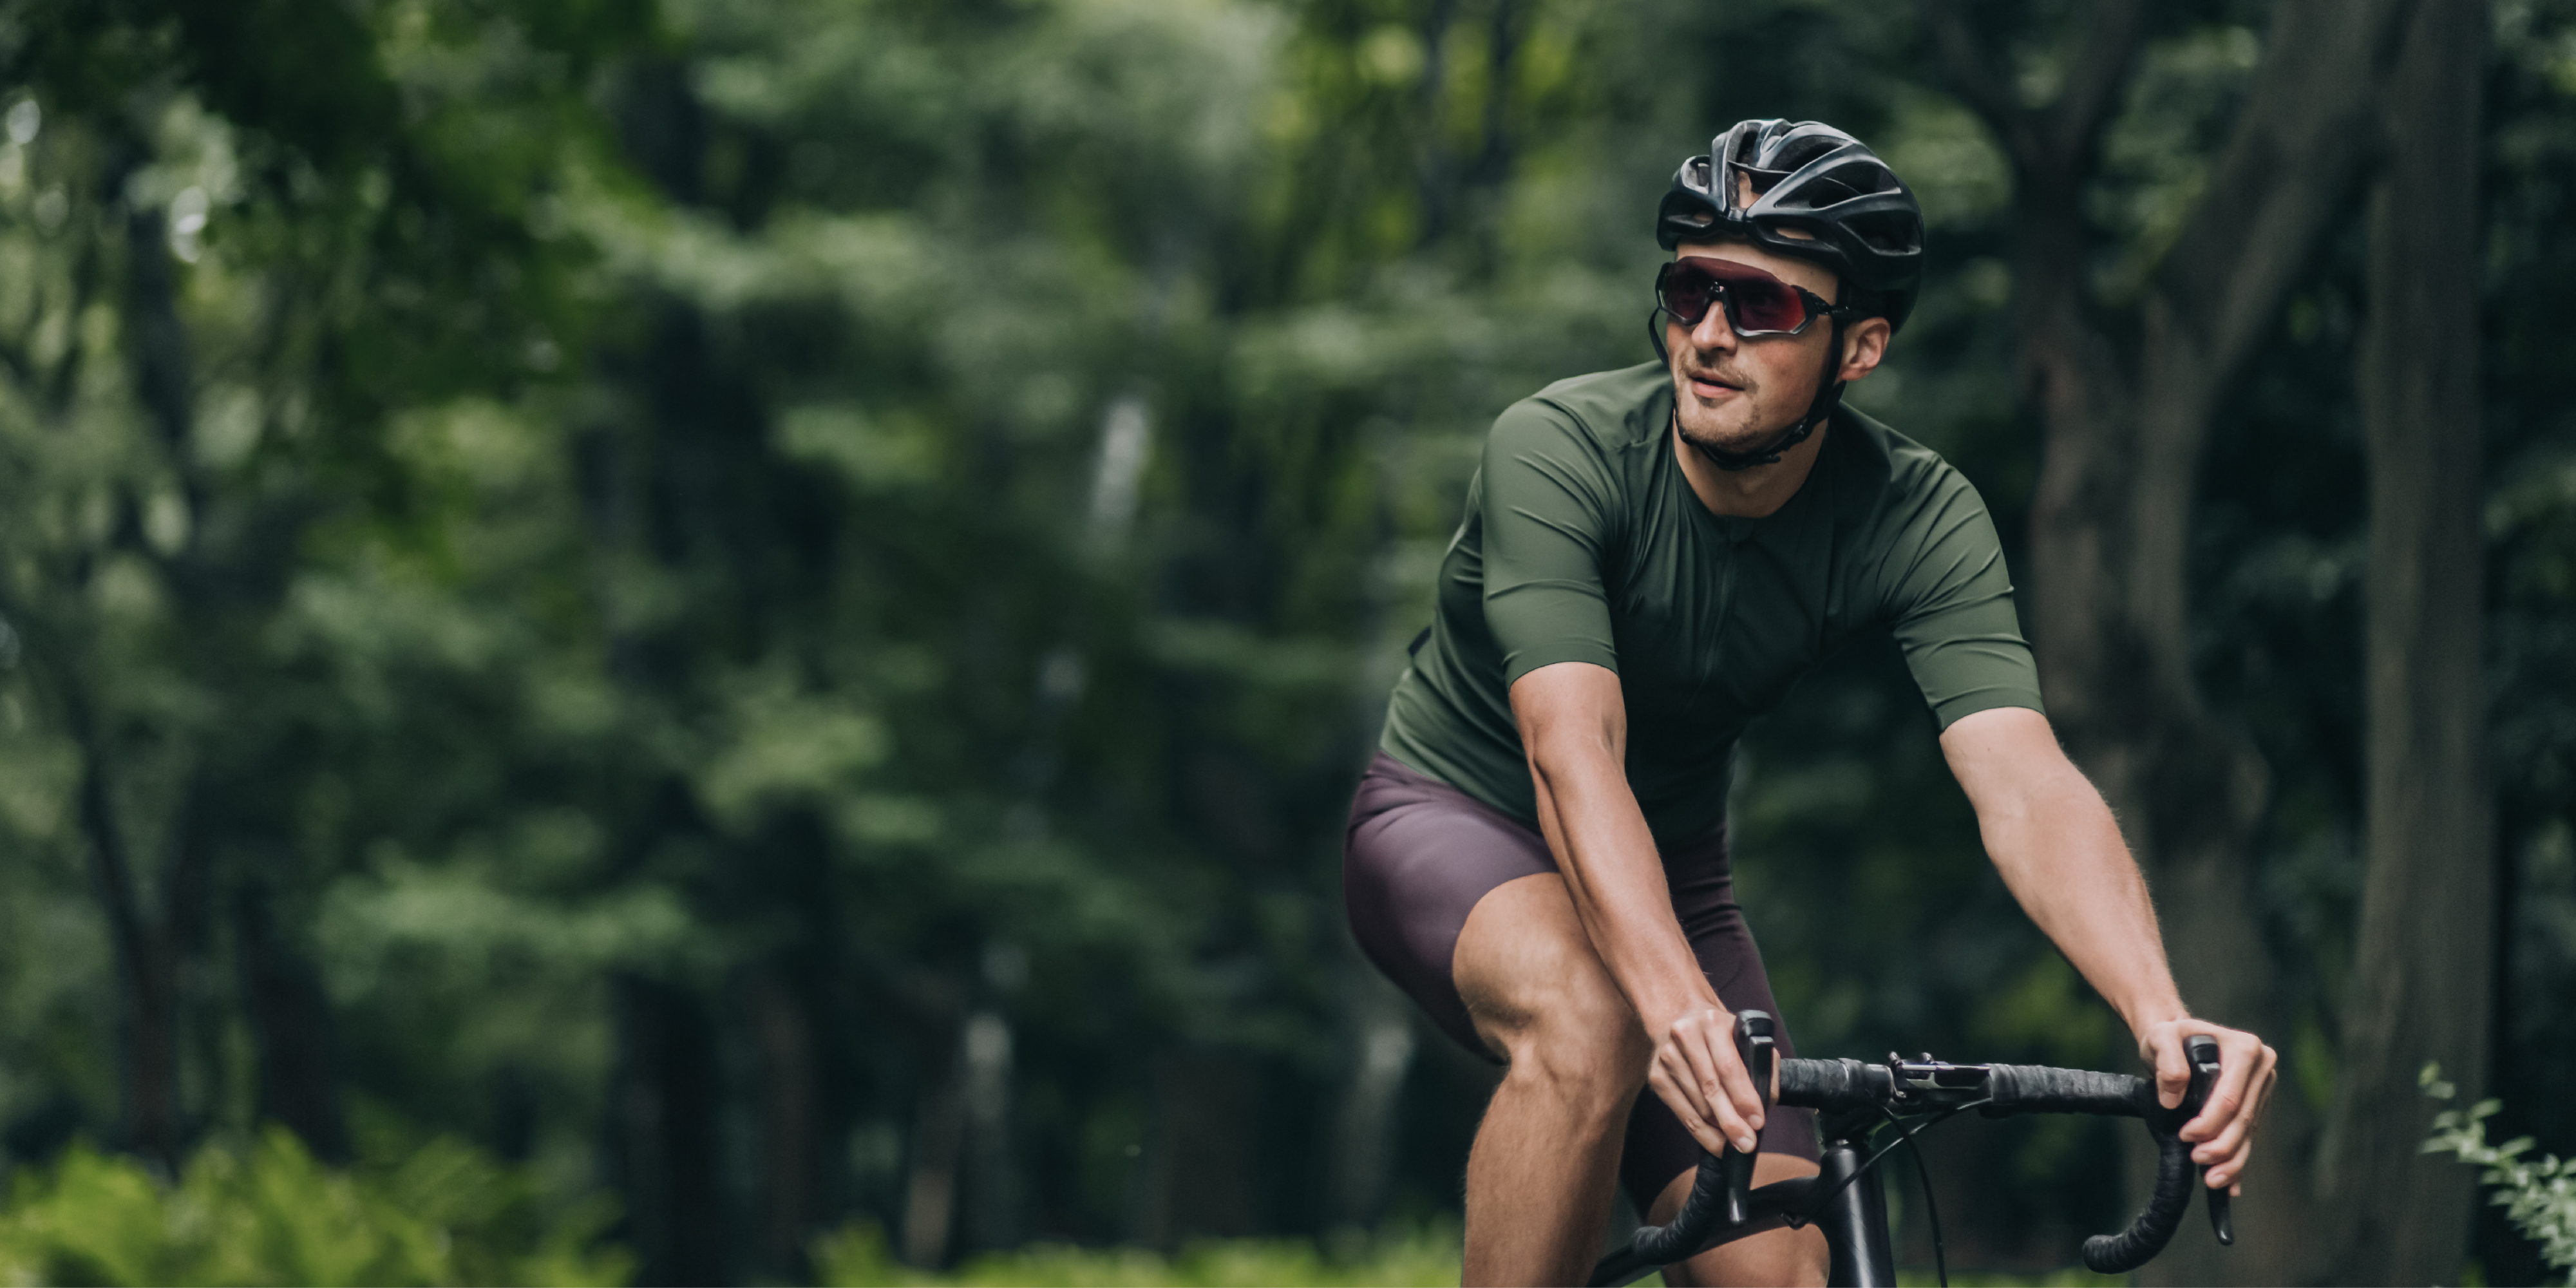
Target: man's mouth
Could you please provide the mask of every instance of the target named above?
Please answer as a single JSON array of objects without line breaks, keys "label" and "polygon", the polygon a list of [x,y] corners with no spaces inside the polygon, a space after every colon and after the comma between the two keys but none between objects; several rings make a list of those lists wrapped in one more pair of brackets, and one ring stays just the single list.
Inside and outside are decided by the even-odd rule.
[{"label": "man's mouth", "polygon": [[1704,399],[1715,399],[1742,392],[1742,386],[1712,373],[1692,372],[1687,374],[1689,384],[1696,395]]}]

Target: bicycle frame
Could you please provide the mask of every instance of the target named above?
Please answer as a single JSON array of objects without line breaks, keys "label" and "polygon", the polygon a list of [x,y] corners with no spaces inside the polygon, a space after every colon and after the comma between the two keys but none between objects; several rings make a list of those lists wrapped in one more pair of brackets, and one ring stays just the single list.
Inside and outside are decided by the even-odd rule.
[{"label": "bicycle frame", "polygon": [[1841,1185],[1814,1223],[1826,1236],[1830,1254],[1828,1284],[1870,1288],[1895,1285],[1896,1279],[1882,1180],[1875,1168],[1864,1168],[1868,1160],[1866,1132],[1835,1136],[1820,1132],[1827,1137],[1821,1143],[1819,1184]]}]

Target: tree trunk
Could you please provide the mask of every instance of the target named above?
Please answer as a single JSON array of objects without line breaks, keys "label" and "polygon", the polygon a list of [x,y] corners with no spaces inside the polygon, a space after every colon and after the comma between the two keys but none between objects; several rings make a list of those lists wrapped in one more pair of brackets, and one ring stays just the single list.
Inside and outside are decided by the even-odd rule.
[{"label": "tree trunk", "polygon": [[281,938],[265,891],[246,885],[234,894],[232,911],[242,999],[257,1047],[258,1113],[263,1120],[280,1123],[295,1133],[318,1159],[334,1163],[347,1162],[353,1153],[338,1092],[335,1044],[331,1010],[314,965]]},{"label": "tree trunk", "polygon": [[791,967],[782,964],[757,973],[748,985],[750,1018],[759,1060],[763,1183],[761,1231],[761,1260],[773,1272],[791,1278],[806,1278],[804,1246],[818,1216],[817,1189],[822,1118],[818,1059],[812,1010],[790,975]]},{"label": "tree trunk", "polygon": [[1375,976],[1358,974],[1369,969],[1362,963],[1351,964],[1356,1055],[1337,1113],[1328,1168],[1328,1215],[1334,1230],[1364,1232],[1373,1229],[1383,1215],[1393,1155],[1398,1103],[1416,1053],[1416,1038],[1407,1002]]},{"label": "tree trunk", "polygon": [[1012,1131],[1011,1095],[1016,1062],[1014,1029],[997,1009],[985,1008],[970,1014],[962,1033],[960,1088],[964,1107],[961,1196],[957,1225],[967,1251],[984,1251],[1011,1246],[1019,1241],[1019,1182]]},{"label": "tree trunk", "polygon": [[2473,1095],[2484,1084],[2491,995],[2494,876],[2492,802],[2485,771],[2486,704],[2483,675],[2478,209],[2480,88],[2486,14],[2482,0],[2421,0],[2385,99],[2388,160],[2372,198],[2368,318],[2358,374],[2370,469],[2370,558],[2366,613],[2366,868],[2340,1078],[2318,1174],[2333,1209],[2348,1215],[2332,1278],[2345,1282],[2439,1282],[2458,1276],[2469,1248],[2472,1171],[2419,1150],[2433,1111],[2416,1085],[2420,1065],[2436,1059]]},{"label": "tree trunk", "polygon": [[[195,818],[200,779],[191,774],[162,840],[164,859],[154,889],[139,874],[111,774],[118,753],[115,715],[78,671],[67,665],[59,677],[63,709],[83,762],[78,801],[80,824],[88,836],[93,880],[110,933],[120,989],[124,1133],[128,1146],[167,1167],[176,1167],[185,1132],[180,1082],[180,971],[191,938],[202,922],[210,850]],[[124,337],[132,385],[169,451],[173,470],[185,478],[192,416],[192,377],[185,329],[177,314],[163,210],[137,205],[125,217]],[[127,142],[120,150],[123,160],[106,168],[116,192],[148,155],[140,143]]]},{"label": "tree trunk", "polygon": [[945,1262],[954,1230],[966,1120],[965,1098],[961,1084],[964,1061],[962,1050],[952,1056],[951,1065],[922,1081],[905,1188],[902,1249],[904,1259],[915,1267],[933,1268]]},{"label": "tree trunk", "polygon": [[186,1133],[180,1083],[180,970],[190,935],[200,923],[206,877],[205,848],[192,823],[193,792],[184,792],[168,835],[156,916],[138,879],[110,777],[105,732],[77,677],[66,675],[61,696],[83,763],[77,798],[80,823],[89,840],[92,878],[108,925],[119,987],[122,1110],[125,1145],[167,1168],[176,1169]]},{"label": "tree trunk", "polygon": [[637,1283],[647,1285],[707,1285],[728,1282],[715,1117],[719,1094],[714,1032],[696,998],[668,985],[627,975],[616,982],[620,1060],[613,1103],[615,1147],[626,1205],[626,1238],[643,1259]]},{"label": "tree trunk", "polygon": [[1147,1147],[1144,1203],[1139,1222],[1138,1242],[1168,1249],[1198,1237],[1242,1237],[1258,1229],[1260,1183],[1263,1171],[1259,1134],[1262,1101],[1256,1072],[1243,1057],[1220,1052],[1180,1049],[1164,1052],[1155,1062],[1155,1124]]}]

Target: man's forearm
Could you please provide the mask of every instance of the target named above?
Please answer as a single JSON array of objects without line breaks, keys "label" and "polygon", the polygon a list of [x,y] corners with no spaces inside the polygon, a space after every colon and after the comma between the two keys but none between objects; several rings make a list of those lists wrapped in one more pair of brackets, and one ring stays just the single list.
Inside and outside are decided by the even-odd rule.
[{"label": "man's forearm", "polygon": [[[2147,887],[2102,796],[2062,754],[2036,713],[2027,713],[2041,745],[2007,757],[1975,756],[1945,733],[1944,746],[1977,808],[1984,845],[2015,898],[2092,986],[2119,1011],[2134,1032],[2187,1014],[2174,982]],[[1999,732],[2006,740],[2026,732],[2007,728]],[[1990,731],[1961,729],[1962,739]]]},{"label": "man's forearm", "polygon": [[1575,754],[1532,757],[1541,825],[1593,945],[1650,1032],[1685,1010],[1718,1005],[1671,911],[1668,888],[1654,841],[1618,763],[1607,758]]},{"label": "man's forearm", "polygon": [[1987,839],[1990,851],[2009,888],[2040,927],[2102,996],[2120,1011],[2133,1032],[2187,1014],[2172,977],[2148,891],[2108,809],[2088,783],[2081,790],[2043,799],[2034,815],[2001,828]]},{"label": "man's forearm", "polygon": [[1572,730],[1556,730],[1535,739],[1530,758],[1541,828],[1595,949],[1651,1033],[1685,1010],[1719,1005],[1674,917],[1659,853],[1612,746]]}]

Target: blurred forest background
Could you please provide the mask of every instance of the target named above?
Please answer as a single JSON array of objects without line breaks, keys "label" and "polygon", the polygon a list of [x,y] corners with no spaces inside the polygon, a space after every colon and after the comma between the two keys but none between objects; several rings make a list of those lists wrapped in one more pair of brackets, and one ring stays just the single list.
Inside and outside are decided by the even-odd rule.
[{"label": "blurred forest background", "polygon": [[[1927,296],[1884,368],[1851,398],[1960,465],[2001,519],[2069,744],[2120,805],[2161,895],[2194,1004],[2272,1038],[2286,1076],[2235,1267],[2179,1247],[2158,1274],[2324,1279],[2375,1231],[2421,1228],[2434,1270],[2528,1283],[2541,1265],[2444,1160],[2408,1162],[2431,1114],[2412,1073],[2433,1057],[2551,1150],[2576,1142],[2576,427],[2561,368],[2576,327],[2576,0],[1865,3],[1860,0],[8,0],[0,38],[0,1166],[115,1194],[89,1141],[211,1196],[258,1157],[387,1177],[389,1220],[462,1222],[536,1260],[415,1263],[401,1274],[712,1283],[842,1277],[1048,1241],[1170,1249],[1207,1236],[1313,1237],[1328,1258],[1454,1218],[1464,1150],[1493,1071],[1431,1033],[1355,956],[1339,913],[1339,826],[1492,415],[1554,378],[1646,360],[1653,204],[1677,163],[1739,117],[1822,118],[1870,141],[1919,191],[1932,225]],[[1735,784],[1740,882],[1802,1051],[2135,1067],[2130,1039],[2002,892],[1893,647],[1869,645],[1817,673],[1753,736]],[[2122,1132],[2076,1123],[1958,1124],[1930,1141],[1952,1263],[2037,1272],[2126,1216]],[[2391,524],[2413,495],[2428,518],[2420,660],[2453,684],[2456,747],[2373,708]],[[2384,376],[2465,352],[2442,425],[2388,419]],[[2381,826],[2373,786],[2412,778],[2456,810]],[[2373,1149],[2431,1188],[2335,1187]],[[1897,1183],[1905,1260],[1931,1259],[1910,1181]],[[2153,534],[2087,566],[2086,524]],[[2422,264],[2458,311],[2389,286]]]}]

